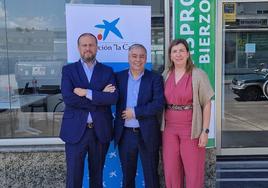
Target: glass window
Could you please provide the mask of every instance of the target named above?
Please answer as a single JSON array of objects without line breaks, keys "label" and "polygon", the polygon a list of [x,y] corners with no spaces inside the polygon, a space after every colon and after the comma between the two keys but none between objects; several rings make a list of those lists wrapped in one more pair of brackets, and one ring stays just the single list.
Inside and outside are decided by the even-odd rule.
[{"label": "glass window", "polygon": [[[10,0],[5,2],[5,9],[1,1],[0,18],[4,20],[1,10],[6,12],[5,26],[1,26],[1,33],[6,34],[1,36],[1,46],[1,64],[1,87],[4,93],[0,102],[2,111],[0,120],[0,124],[5,126],[0,128],[1,138],[38,137],[49,137],[58,136],[60,119],[53,111],[61,111],[63,104],[59,105],[55,108],[61,99],[60,89],[61,71],[62,66],[66,63],[66,40],[65,17],[64,13],[65,9],[65,0],[56,1],[50,0],[46,1],[38,0]],[[6,113],[9,118],[5,124],[6,119]]]},{"label": "glass window", "polygon": [[268,107],[267,99],[264,94],[263,89],[263,85],[268,79],[268,27],[266,10],[268,10],[268,3],[226,3],[225,6],[233,7],[231,16],[229,11],[224,16],[224,32],[225,45],[223,49],[224,51],[224,72],[223,99],[222,130],[222,148],[235,148],[258,147],[268,147],[268,140],[266,139],[268,135],[268,128],[267,123],[268,119],[267,115]]},{"label": "glass window", "polygon": [[163,47],[164,41],[164,2],[159,0],[142,1],[138,0],[125,1],[121,0],[60,0],[7,0],[0,0],[0,67],[0,126],[0,138],[26,138],[49,137],[58,137],[64,105],[62,99],[60,92],[61,68],[67,61],[65,11],[65,3],[95,4],[111,4],[134,5],[148,5],[152,7],[152,61],[154,70],[159,72],[163,71],[164,59]]},{"label": "glass window", "polygon": [[10,92],[11,90],[10,85],[10,81],[8,73],[9,69],[7,55],[7,46],[6,33],[5,24],[6,26],[5,17],[5,13],[4,0],[0,0],[0,68],[0,119],[0,137],[6,136],[6,134],[10,134],[11,123],[10,114],[7,109],[7,108],[11,108],[8,102],[10,98]]}]

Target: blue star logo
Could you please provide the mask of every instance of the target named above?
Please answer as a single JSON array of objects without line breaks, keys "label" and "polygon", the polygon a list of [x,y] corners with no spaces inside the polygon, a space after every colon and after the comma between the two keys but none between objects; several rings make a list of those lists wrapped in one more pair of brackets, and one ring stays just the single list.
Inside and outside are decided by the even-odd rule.
[{"label": "blue star logo", "polygon": [[116,35],[118,37],[122,39],[123,39],[122,35],[118,29],[117,27],[116,29],[116,24],[117,24],[120,18],[118,18],[114,20],[111,22],[106,21],[108,20],[103,20],[103,23],[105,24],[99,24],[94,26],[98,28],[104,29],[104,32],[103,39],[104,41],[107,37],[110,31]]}]

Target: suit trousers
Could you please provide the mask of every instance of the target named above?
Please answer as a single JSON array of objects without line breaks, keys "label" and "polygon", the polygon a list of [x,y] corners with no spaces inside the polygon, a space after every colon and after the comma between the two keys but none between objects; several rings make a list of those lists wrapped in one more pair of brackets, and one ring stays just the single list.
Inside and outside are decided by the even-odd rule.
[{"label": "suit trousers", "polygon": [[[205,148],[198,147],[198,143],[199,139],[191,139],[191,125],[169,126],[167,125],[164,130],[162,140],[163,138],[163,159],[166,188],[183,188],[185,183],[186,188],[204,188],[205,160]],[[183,181],[186,180],[186,182]]]},{"label": "suit trousers", "polygon": [[66,143],[65,146],[66,157],[67,169],[67,173],[66,188],[81,188],[83,179],[84,169],[84,162],[87,153],[88,155],[89,182],[90,188],[102,188],[103,176],[103,171],[105,160],[106,155],[109,147],[109,143],[100,143],[95,134],[94,128],[86,128],[84,134],[79,142],[74,144]]},{"label": "suit trousers", "polygon": [[119,143],[119,152],[120,160],[122,168],[123,176],[123,188],[135,188],[135,180],[137,168],[137,163],[138,155],[140,154],[142,165],[145,183],[145,188],[159,188],[158,166],[159,160],[159,150],[151,151],[146,147],[144,142],[140,131],[135,132],[131,129],[124,129],[122,137]]}]

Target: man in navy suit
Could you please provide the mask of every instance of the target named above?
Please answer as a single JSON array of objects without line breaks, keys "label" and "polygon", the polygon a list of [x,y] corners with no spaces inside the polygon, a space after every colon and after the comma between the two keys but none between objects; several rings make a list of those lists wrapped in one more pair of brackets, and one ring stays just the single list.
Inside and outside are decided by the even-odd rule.
[{"label": "man in navy suit", "polygon": [[88,153],[89,174],[90,180],[89,184],[91,188],[102,188],[103,170],[106,155],[108,150],[109,144],[113,136],[111,104],[116,104],[118,93],[115,87],[115,76],[111,68],[100,63],[96,60],[97,46],[97,39],[92,33],[84,33],[78,37],[78,49],[81,57],[79,61],[68,65],[64,66],[62,70],[62,76],[61,89],[65,107],[60,134],[60,138],[65,142],[65,146],[67,169],[67,175],[66,188],[82,188],[82,183],[85,157]]},{"label": "man in navy suit", "polygon": [[146,48],[140,44],[134,44],[129,49],[128,57],[130,69],[116,73],[116,84],[119,91],[119,99],[116,106],[115,131],[115,142],[118,146],[123,175],[123,188],[135,188],[135,179],[137,167],[137,160],[139,154],[141,159],[146,188],[158,188],[159,184],[158,171],[157,173],[159,158],[160,130],[160,126],[157,120],[157,116],[162,110],[164,104],[163,85],[163,80],[161,76],[145,69],[144,67],[146,62],[147,56]]}]

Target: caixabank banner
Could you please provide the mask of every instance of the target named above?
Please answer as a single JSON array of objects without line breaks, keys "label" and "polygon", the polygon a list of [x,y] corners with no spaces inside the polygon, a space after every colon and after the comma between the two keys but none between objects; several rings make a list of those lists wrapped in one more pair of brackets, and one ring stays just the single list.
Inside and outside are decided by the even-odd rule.
[{"label": "caixabank banner", "polygon": [[[191,53],[194,64],[198,67],[202,69],[207,73],[210,80],[211,84],[215,92],[215,20],[216,0],[173,0],[173,34],[174,38],[183,38],[187,40]],[[212,112],[211,116],[210,127],[209,140],[208,147],[214,147],[215,145],[215,100],[212,100]]]},{"label": "caixabank banner", "polygon": [[[67,43],[67,49],[68,63],[73,63],[79,59],[79,53],[77,49],[77,39],[82,33],[89,32],[95,35],[98,41],[98,45],[97,60],[102,63],[111,66],[115,71],[119,71],[128,67],[128,48],[135,43],[140,43],[146,47],[147,51],[151,52],[151,7],[147,6],[133,6],[111,5],[99,5],[77,4],[66,4],[66,21]],[[122,181],[122,175],[118,152],[113,143],[111,143],[106,160],[104,170],[104,176],[103,187],[121,187]],[[144,183],[141,165],[139,160],[136,181],[136,187],[144,187]],[[85,171],[84,175],[83,188],[89,188],[88,180],[89,178],[88,174],[87,160],[85,160]],[[150,69],[152,66],[150,53],[149,53],[147,59],[146,68]]]},{"label": "caixabank banner", "polygon": [[[102,63],[107,64],[113,67],[115,71],[128,67],[128,49],[132,44],[137,43],[143,44],[150,53],[151,51],[151,7],[147,6],[135,6],[113,5],[99,5],[77,4],[66,4],[66,21],[67,43],[67,50],[68,62],[76,62],[79,58],[79,53],[77,49],[77,39],[79,35],[85,32],[89,32],[95,35],[98,40],[98,45],[97,60]],[[149,53],[147,59],[146,67],[151,67],[151,57]]]}]

